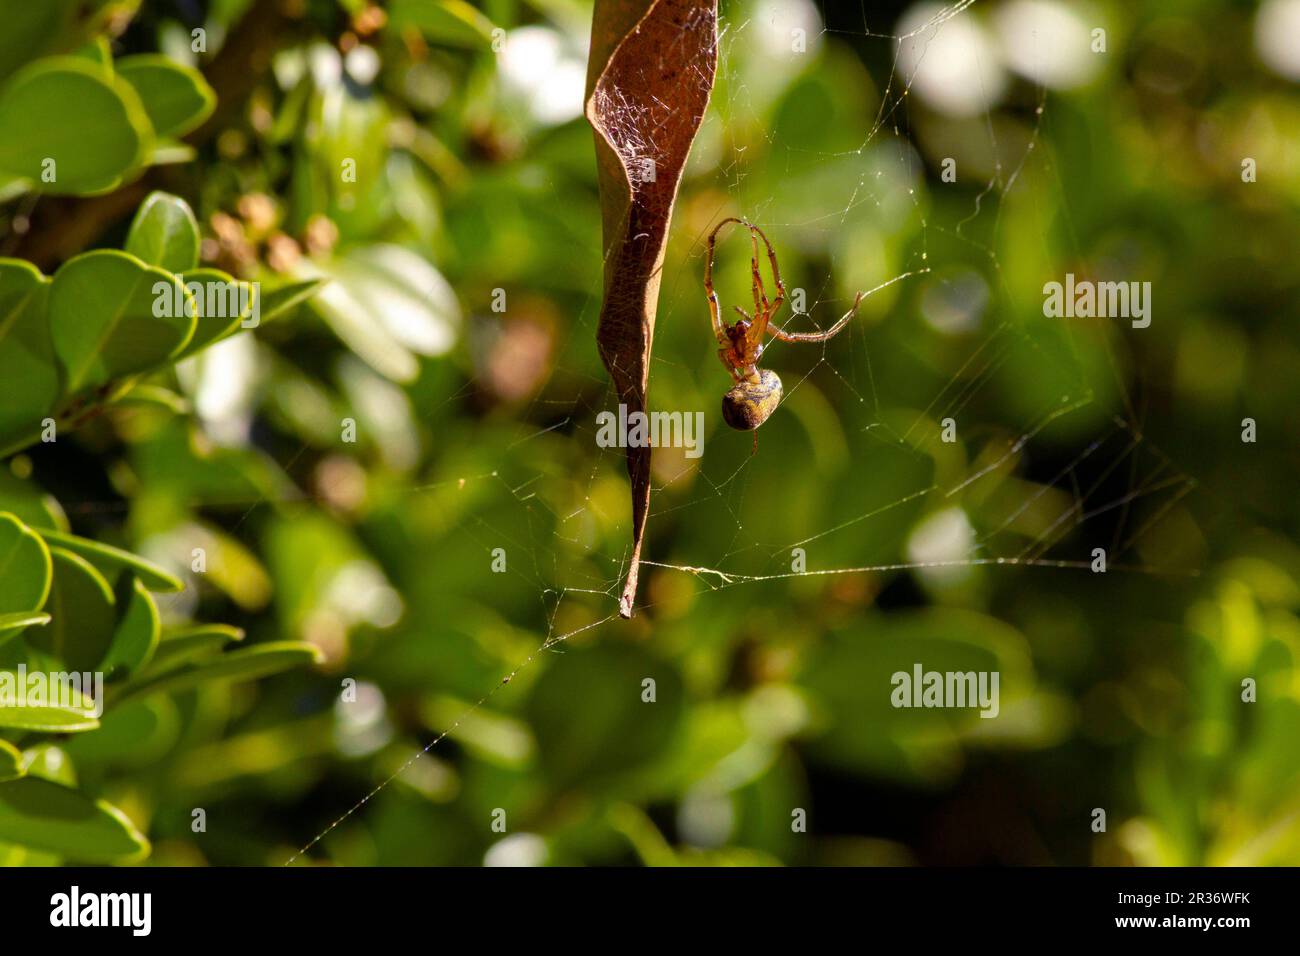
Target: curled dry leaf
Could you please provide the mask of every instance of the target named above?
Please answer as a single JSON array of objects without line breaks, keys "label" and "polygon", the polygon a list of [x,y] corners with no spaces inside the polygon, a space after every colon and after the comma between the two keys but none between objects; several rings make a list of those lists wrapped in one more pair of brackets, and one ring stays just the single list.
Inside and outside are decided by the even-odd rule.
[{"label": "curled dry leaf", "polygon": [[[604,294],[597,332],[598,348],[621,402],[631,412],[646,411],[648,376],[662,266],[673,205],[687,157],[706,110],[715,77],[717,53],[717,0],[596,0],[587,83],[586,115],[595,132],[604,244]],[[651,448],[628,447],[627,461],[632,497],[633,546],[620,605],[621,616],[630,618],[636,594],[639,562],[649,505]]]}]

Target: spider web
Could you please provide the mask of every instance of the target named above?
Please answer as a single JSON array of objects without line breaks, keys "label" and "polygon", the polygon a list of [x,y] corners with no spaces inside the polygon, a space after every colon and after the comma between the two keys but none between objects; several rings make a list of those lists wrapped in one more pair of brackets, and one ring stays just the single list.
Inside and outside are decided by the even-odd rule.
[{"label": "spider web", "polygon": [[[688,174],[677,209],[660,294],[659,334],[649,380],[651,409],[705,410],[704,457],[691,460],[671,449],[657,449],[639,613],[651,628],[664,594],[687,583],[691,613],[708,614],[718,593],[745,587],[777,602],[794,579],[913,579],[932,589],[981,567],[1006,576],[1058,571],[1092,574],[1095,547],[1105,548],[1107,573],[1196,574],[1192,564],[1152,562],[1152,536],[1196,484],[1144,435],[1140,401],[1129,391],[1121,328],[1067,321],[1049,331],[1015,313],[1016,294],[1005,272],[1004,218],[1023,188],[1031,197],[1014,206],[1020,216],[1038,194],[1056,198],[1059,210],[1037,210],[1044,280],[1055,277],[1052,233],[1062,234],[1072,262],[1088,265],[1069,218],[1070,197],[1041,135],[1052,104],[1045,88],[1022,81],[1014,145],[1009,143],[992,101],[979,120],[993,170],[975,186],[940,185],[913,144],[914,70],[903,69],[901,53],[910,42],[922,61],[935,36],[974,12],[975,0],[960,0],[903,35],[890,34],[861,7],[846,14],[805,6],[822,57],[838,42],[861,44],[887,64],[874,110],[843,149],[812,148],[762,128],[747,61],[771,4],[754,13],[734,3],[721,20],[717,89],[697,152],[715,150],[715,162]],[[411,490],[414,495],[473,491],[496,506],[469,516],[459,530],[465,549],[447,559],[480,561],[497,546],[511,555],[509,576],[535,593],[541,642],[489,691],[287,861],[304,856],[544,655],[619,625],[616,607],[630,548],[607,554],[599,539],[628,540],[625,452],[598,446],[596,415],[617,405],[613,388],[593,376],[589,362],[600,303],[599,251],[587,249],[594,267],[587,304],[565,328],[550,382],[519,414],[518,435],[490,472],[444,475]],[[789,332],[826,328],[851,301],[842,272],[872,292],[842,335],[822,345],[769,343],[762,366],[780,370],[785,398],[755,440],[722,426],[715,400],[731,383],[716,361],[702,285],[705,236],[727,214],[762,225],[776,248],[787,288],[805,290],[805,313],[775,317]],[[900,213],[917,220],[898,260],[863,269],[836,239],[844,232]],[[795,184],[828,167],[860,169],[827,208],[806,209],[762,174],[775,168]],[[720,297],[747,306],[748,242],[719,243]],[[858,500],[845,519],[800,499],[804,473],[808,469],[836,474],[835,502]],[[926,296],[961,313],[971,299],[983,303],[955,334],[919,326]],[[807,438],[808,460],[788,459],[769,452],[829,422],[836,439],[822,447]],[[1021,394],[1023,372],[1044,365],[1061,374],[1055,390]],[[936,515],[945,516],[927,544],[917,529]],[[941,189],[961,190],[958,203],[927,201]],[[735,129],[758,130],[757,152]],[[805,552],[806,568],[791,567],[796,548]],[[946,419],[955,425],[956,441],[942,438]],[[559,457],[564,473],[540,463]],[[875,296],[895,296],[873,311]],[[902,382],[898,364],[916,373]]]}]

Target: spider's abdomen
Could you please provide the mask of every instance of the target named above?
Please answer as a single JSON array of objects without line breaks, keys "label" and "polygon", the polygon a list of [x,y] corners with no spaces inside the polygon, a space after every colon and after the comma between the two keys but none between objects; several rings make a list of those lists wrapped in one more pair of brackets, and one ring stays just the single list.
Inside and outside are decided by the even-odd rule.
[{"label": "spider's abdomen", "polygon": [[738,430],[752,430],[758,428],[779,405],[783,394],[782,384],[778,375],[770,369],[759,369],[760,382],[741,381],[723,396],[722,405],[723,418],[729,426]]}]

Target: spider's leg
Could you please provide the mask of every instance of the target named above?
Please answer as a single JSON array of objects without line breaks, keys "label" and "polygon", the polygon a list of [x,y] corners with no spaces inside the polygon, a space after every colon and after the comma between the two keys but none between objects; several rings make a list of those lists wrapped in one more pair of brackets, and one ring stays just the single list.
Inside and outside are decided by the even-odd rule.
[{"label": "spider's leg", "polygon": [[776,290],[776,297],[770,306],[770,315],[775,315],[784,301],[785,295],[785,288],[782,281],[775,252],[768,239],[761,229],[756,226],[752,227],[763,241],[767,252]]},{"label": "spider's leg", "polygon": [[716,236],[719,230],[729,220],[723,220],[713,231],[709,236],[707,242],[706,263],[704,277],[704,283],[709,304],[711,322],[717,342],[725,348],[729,345],[721,315],[717,294],[714,288],[712,276]]},{"label": "spider's leg", "polygon": [[784,302],[785,290],[780,275],[776,254],[764,232],[758,226],[751,226],[751,239],[754,247],[755,275],[758,276],[757,257],[758,252],[755,234],[763,241],[768,257],[776,290],[776,299],[769,303],[764,292],[763,308],[751,331],[751,342],[755,349],[760,352],[764,334],[769,330],[769,324]]},{"label": "spider's leg", "polygon": [[803,333],[788,333],[775,325],[768,325],[768,331],[780,340],[788,342],[825,342],[840,331],[856,313],[860,303],[867,293],[859,292],[855,298],[853,305],[847,313],[842,317],[830,328],[824,331]]},{"label": "spider's leg", "polygon": [[769,311],[769,306],[759,267],[759,252],[756,231],[757,227],[750,225],[752,253],[751,258],[752,288],[753,294],[755,315],[761,315]]}]

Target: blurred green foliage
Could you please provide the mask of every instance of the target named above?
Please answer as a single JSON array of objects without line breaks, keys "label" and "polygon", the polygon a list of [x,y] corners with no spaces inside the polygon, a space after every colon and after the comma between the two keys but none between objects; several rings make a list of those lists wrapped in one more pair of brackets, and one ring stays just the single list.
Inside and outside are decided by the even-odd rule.
[{"label": "blurred green foliage", "polygon": [[[718,83],[677,204],[661,292],[650,396],[653,409],[705,411],[704,457],[658,449],[640,607],[630,623],[613,618],[630,534],[625,470],[618,450],[597,448],[595,415],[615,402],[594,347],[602,263],[591,132],[580,117],[590,7],[576,0],[205,2],[38,4],[0,49],[0,252],[17,285],[0,285],[0,348],[8,458],[0,478],[0,652],[30,659],[71,627],[86,660],[148,666],[112,690],[106,715],[83,732],[0,726],[0,792],[5,862],[133,859],[149,838],[152,864],[280,864],[315,841],[299,861],[369,864],[1295,863],[1300,857],[1300,641],[1294,410],[1300,395],[1297,288],[1300,111],[1293,84],[1258,56],[1253,11],[1234,3],[1099,5],[1071,15],[1073,75],[1025,68],[1019,30],[1054,4],[986,3],[929,27],[913,6],[785,2],[725,3]],[[138,366],[89,352],[71,383],[6,340],[62,269],[190,271],[198,266],[256,284],[283,315],[252,330],[212,329],[202,352],[145,335],[160,352]],[[703,236],[726,214],[761,223],[806,314],[777,318],[797,329],[834,321],[859,289],[876,289],[845,333],[824,346],[773,344],[763,362],[784,378],[787,400],[753,439],[723,426],[717,405],[730,380],[716,358],[702,286]],[[1041,286],[1066,274],[1153,283],[1153,324],[1044,318]],[[893,709],[889,675],[924,668],[1000,672],[1001,711]],[[47,189],[24,156],[61,148],[62,125],[33,127],[32,110],[66,115],[91,87],[121,111],[95,108],[77,178]],[[749,298],[748,249],[735,236],[719,246],[718,291],[726,307]],[[40,416],[104,382],[118,383],[53,443],[38,441]],[[962,45],[977,44],[999,71],[972,112],[960,107]],[[42,835],[40,810],[62,800],[93,830]],[[953,68],[946,87],[888,36],[918,30],[913,42]],[[70,215],[100,226],[72,255],[51,240]],[[48,596],[29,569],[47,566],[66,613],[35,624]],[[1094,24],[1108,30],[1105,53],[1089,48]]]}]

